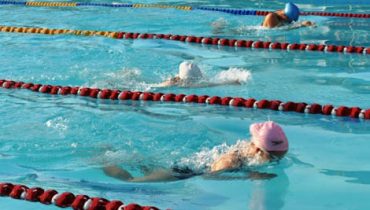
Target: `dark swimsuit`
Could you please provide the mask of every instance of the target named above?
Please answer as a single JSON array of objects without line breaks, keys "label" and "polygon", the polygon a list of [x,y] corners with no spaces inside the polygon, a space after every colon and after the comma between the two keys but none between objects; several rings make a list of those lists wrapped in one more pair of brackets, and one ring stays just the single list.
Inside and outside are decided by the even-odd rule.
[{"label": "dark swimsuit", "polygon": [[190,177],[201,175],[205,173],[201,172],[196,172],[190,168],[186,166],[182,167],[182,166],[175,165],[171,168],[172,174],[175,178],[176,178],[180,180],[185,179],[192,178]]},{"label": "dark swimsuit", "polygon": [[[175,165],[171,167],[172,175],[179,180],[186,179],[196,176],[202,175],[205,173],[200,171],[195,171],[187,166],[183,166]],[[234,151],[237,152],[237,157],[239,164],[240,164],[238,168],[230,170],[228,171],[237,171],[244,167],[245,165],[245,159],[241,157],[240,153],[239,155],[239,150]]]}]

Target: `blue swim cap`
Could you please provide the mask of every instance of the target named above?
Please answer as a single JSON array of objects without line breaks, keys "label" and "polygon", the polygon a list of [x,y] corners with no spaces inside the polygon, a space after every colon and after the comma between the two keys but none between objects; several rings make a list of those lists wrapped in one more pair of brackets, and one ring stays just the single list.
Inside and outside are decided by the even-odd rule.
[{"label": "blue swim cap", "polygon": [[297,21],[299,17],[300,12],[298,7],[294,4],[290,2],[285,5],[285,7],[284,12],[286,16],[291,20],[289,21]]}]

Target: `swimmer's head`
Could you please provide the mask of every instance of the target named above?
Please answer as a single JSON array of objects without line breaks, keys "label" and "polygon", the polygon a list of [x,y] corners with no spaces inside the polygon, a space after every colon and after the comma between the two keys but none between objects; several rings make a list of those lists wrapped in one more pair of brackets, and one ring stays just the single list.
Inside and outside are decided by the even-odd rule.
[{"label": "swimmer's head", "polygon": [[188,81],[200,80],[203,76],[198,66],[195,64],[189,61],[183,61],[179,66],[179,75],[178,75],[181,80]]},{"label": "swimmer's head", "polygon": [[285,12],[285,14],[288,18],[290,22],[295,21],[297,21],[299,17],[300,12],[298,7],[294,4],[290,2],[285,5],[284,14]]},{"label": "swimmer's head", "polygon": [[288,150],[289,145],[288,140],[284,132],[281,127],[277,124],[271,121],[260,123],[255,123],[250,126],[250,132],[252,136],[251,141],[257,147],[263,151],[279,159],[285,155]]}]

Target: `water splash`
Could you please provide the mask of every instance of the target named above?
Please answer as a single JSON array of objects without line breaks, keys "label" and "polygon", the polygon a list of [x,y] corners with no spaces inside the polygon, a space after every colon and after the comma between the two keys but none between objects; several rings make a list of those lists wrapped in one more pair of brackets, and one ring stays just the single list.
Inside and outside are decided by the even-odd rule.
[{"label": "water splash", "polygon": [[[149,91],[153,89],[158,88],[158,84],[154,84],[143,81],[142,74],[141,70],[137,68],[125,68],[119,71],[107,73],[105,75],[105,79],[97,82],[93,84],[93,87],[104,87],[108,88],[124,90],[143,91]],[[248,82],[251,78],[251,72],[242,68],[238,68],[232,67],[225,71],[222,71],[216,75],[208,78],[205,75],[205,78],[196,83],[202,84],[205,86],[214,84],[218,85],[239,84],[244,84]],[[163,79],[167,77],[162,76],[162,82],[169,79]],[[168,78],[171,78],[171,75],[167,75]],[[181,86],[187,87],[187,85],[178,85]]]},{"label": "water splash", "polygon": [[105,80],[96,82],[94,85],[98,87],[105,87],[114,89],[127,90],[142,91],[146,91],[150,90],[150,84],[147,83],[142,81],[142,73],[140,69],[136,68],[125,68],[123,69],[115,72],[111,72],[104,74]]},{"label": "water splash", "polygon": [[140,155],[135,149],[131,149],[131,153],[129,151],[130,149],[119,149],[121,150],[114,149],[112,145],[101,145],[100,151],[97,152],[94,157],[89,160],[89,163],[93,165],[95,164],[98,165],[125,165],[130,167],[137,164],[143,160],[143,159]]},{"label": "water splash", "polygon": [[212,80],[213,80],[218,83],[225,83],[225,84],[233,82],[238,82],[241,84],[245,84],[250,80],[252,79],[252,75],[250,71],[242,68],[238,68],[232,67],[225,71],[222,71],[213,77]]},{"label": "water splash", "polygon": [[233,29],[235,33],[241,35],[245,35],[256,32],[261,30],[262,31],[268,30],[268,29],[262,26],[258,25],[254,26],[248,25],[243,25],[239,26],[237,28]]},{"label": "water splash", "polygon": [[69,120],[62,117],[56,117],[58,118],[51,119],[46,122],[45,125],[49,128],[55,129],[60,135],[63,135],[68,129]]},{"label": "water splash", "polygon": [[[235,150],[246,149],[249,147],[250,143],[251,142],[243,140],[239,140],[235,143],[237,144],[229,145],[225,143],[216,146],[210,149],[208,148],[204,148],[200,151],[188,157],[183,158],[176,164],[180,166],[185,166],[193,169],[196,171],[200,171],[204,172],[208,170],[211,166],[213,162],[220,158],[221,156],[229,151]],[[259,152],[253,157],[249,158],[244,165],[249,168],[252,167],[261,166],[266,163],[263,159]]]}]

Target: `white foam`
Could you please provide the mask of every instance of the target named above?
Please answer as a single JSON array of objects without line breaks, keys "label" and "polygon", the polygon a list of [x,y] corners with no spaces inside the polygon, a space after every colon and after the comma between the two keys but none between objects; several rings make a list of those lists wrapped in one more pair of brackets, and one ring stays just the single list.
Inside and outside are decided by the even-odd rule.
[{"label": "white foam", "polygon": [[[232,150],[241,149],[241,148],[245,149],[250,146],[249,141],[243,140],[239,140],[235,143],[237,144],[230,145],[230,146],[225,143],[214,147],[211,149],[207,148],[203,148],[201,151],[194,154],[189,157],[183,158],[179,161],[178,165],[183,165],[194,169],[200,171],[209,170],[213,162],[220,158],[220,157],[228,151]],[[263,159],[261,155],[259,155],[260,153],[257,154],[257,155],[253,157],[248,159],[244,164],[248,167],[260,166],[266,163]]]},{"label": "white foam", "polygon": [[252,79],[252,75],[251,72],[245,69],[241,68],[236,68],[232,67],[225,71],[222,71],[219,73],[213,78],[215,82],[220,83],[225,83],[238,82],[242,84],[244,84],[248,82],[248,81]]},{"label": "white foam", "polygon": [[124,68],[124,69],[114,72],[110,72],[105,74],[107,77],[113,80],[127,81],[134,80],[135,80],[141,76],[141,70],[137,68]]},{"label": "white foam", "polygon": [[56,130],[60,135],[64,135],[68,129],[69,121],[69,120],[60,116],[53,119],[48,120],[45,124],[48,128],[51,128]]},{"label": "white foam", "polygon": [[124,69],[114,72],[106,73],[105,75],[107,79],[103,81],[98,82],[93,86],[102,87],[106,87],[118,89],[127,89],[135,91],[146,91],[150,90],[150,84],[148,84],[142,81],[142,73],[140,69],[136,68],[124,68]]},{"label": "white foam", "polygon": [[213,162],[220,157],[220,155],[227,151],[229,148],[225,143],[220,145],[216,146],[211,149],[207,148],[204,148],[200,151],[194,154],[189,157],[183,158],[180,160],[179,165],[184,165],[192,168],[198,170],[204,170],[210,167]]},{"label": "white foam", "polygon": [[234,29],[236,33],[241,35],[245,35],[256,32],[257,31],[262,31],[267,30],[269,29],[259,25],[241,25]]}]

